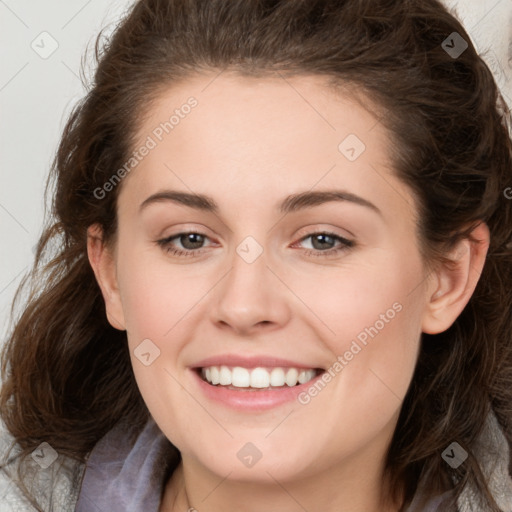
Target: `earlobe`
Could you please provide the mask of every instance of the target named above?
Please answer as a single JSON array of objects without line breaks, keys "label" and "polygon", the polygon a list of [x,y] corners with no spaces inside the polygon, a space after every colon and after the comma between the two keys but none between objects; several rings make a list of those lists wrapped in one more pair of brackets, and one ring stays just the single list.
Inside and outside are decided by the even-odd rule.
[{"label": "earlobe", "polygon": [[88,258],[103,296],[105,303],[106,313],[109,323],[115,328],[119,330],[126,330],[125,326],[124,315],[118,286],[114,259],[111,253],[103,242],[102,231],[101,227],[97,224],[89,226],[87,233],[87,246]]},{"label": "earlobe", "polygon": [[446,330],[452,325],[468,303],[477,285],[484,266],[490,240],[489,227],[482,221],[471,233],[471,237],[475,240],[467,239],[461,240],[448,256],[450,263],[440,263],[432,275],[431,284],[428,290],[427,303],[423,318],[422,331],[428,334],[437,334]]}]

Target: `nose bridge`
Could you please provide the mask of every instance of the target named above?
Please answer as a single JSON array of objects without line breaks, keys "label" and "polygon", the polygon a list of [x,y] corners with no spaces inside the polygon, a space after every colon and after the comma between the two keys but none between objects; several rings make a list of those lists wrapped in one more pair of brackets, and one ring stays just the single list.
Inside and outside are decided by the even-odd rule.
[{"label": "nose bridge", "polygon": [[219,288],[214,313],[214,321],[229,325],[237,331],[246,331],[265,323],[281,324],[287,321],[289,313],[285,295],[276,278],[267,266],[268,261],[266,249],[253,236],[246,236],[235,248],[231,261],[231,268]]}]

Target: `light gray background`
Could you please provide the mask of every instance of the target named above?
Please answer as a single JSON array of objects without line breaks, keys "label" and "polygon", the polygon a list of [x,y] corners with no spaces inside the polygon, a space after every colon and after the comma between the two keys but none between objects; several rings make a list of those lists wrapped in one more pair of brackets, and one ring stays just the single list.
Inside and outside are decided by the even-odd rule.
[{"label": "light gray background", "polygon": [[[65,121],[73,105],[85,93],[79,78],[80,64],[87,45],[92,49],[99,29],[108,25],[110,31],[119,17],[131,5],[132,0],[0,0],[0,301],[0,346],[6,338],[10,303],[23,274],[29,270],[33,259],[33,250],[42,228],[44,183]],[[508,101],[512,107],[512,67],[511,62],[512,0],[444,0],[447,5],[456,8],[479,51],[483,53]],[[91,76],[92,71],[89,57],[86,75]],[[59,45],[50,56],[46,56],[55,44]],[[51,35],[41,35],[44,31]],[[39,53],[32,48],[32,43]]]}]

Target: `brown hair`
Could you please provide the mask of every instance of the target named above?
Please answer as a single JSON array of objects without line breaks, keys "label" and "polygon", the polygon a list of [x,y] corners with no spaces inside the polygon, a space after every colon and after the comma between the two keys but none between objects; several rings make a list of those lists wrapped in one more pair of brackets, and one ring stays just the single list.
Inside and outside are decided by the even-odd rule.
[{"label": "brown hair", "polygon": [[[511,117],[489,69],[477,53],[462,25],[436,0],[207,0],[140,0],[131,9],[107,42],[96,41],[97,70],[92,88],[73,111],[64,130],[46,190],[54,184],[52,213],[38,244],[33,270],[20,285],[13,303],[13,311],[30,276],[33,285],[2,353],[3,386],[0,397],[0,415],[22,450],[23,458],[44,440],[60,453],[82,462],[98,440],[121,419],[141,427],[149,416],[132,373],[125,332],[112,328],[106,319],[104,302],[86,254],[87,227],[98,222],[103,228],[105,242],[113,242],[116,231],[116,200],[121,184],[100,200],[93,194],[121,167],[131,152],[142,115],[160,91],[195,72],[229,69],[243,75],[325,75],[334,84],[355,88],[380,107],[382,124],[391,132],[395,173],[409,186],[417,199],[422,250],[428,262],[441,262],[446,251],[482,219],[490,227],[491,243],[481,279],[467,307],[448,330],[435,336],[423,334],[418,363],[387,455],[386,470],[396,497],[403,491],[403,511],[415,493],[420,475],[425,475],[432,496],[449,481],[458,495],[467,483],[475,485],[484,504],[499,512],[472,449],[492,408],[510,445],[512,434],[512,203],[502,192],[512,184]],[[470,454],[466,462],[454,470],[439,456],[454,439]],[[442,46],[443,41],[455,31],[470,45],[455,59]]]}]

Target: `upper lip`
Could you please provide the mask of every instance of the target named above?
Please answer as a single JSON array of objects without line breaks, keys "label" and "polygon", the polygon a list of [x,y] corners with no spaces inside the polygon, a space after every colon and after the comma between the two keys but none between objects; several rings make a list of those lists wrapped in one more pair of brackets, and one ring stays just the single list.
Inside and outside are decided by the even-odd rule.
[{"label": "upper lip", "polygon": [[230,354],[224,354],[206,358],[190,366],[194,369],[215,366],[223,366],[251,368],[262,367],[290,367],[300,369],[315,369],[320,367],[305,363],[289,360],[268,355],[253,356]]}]

